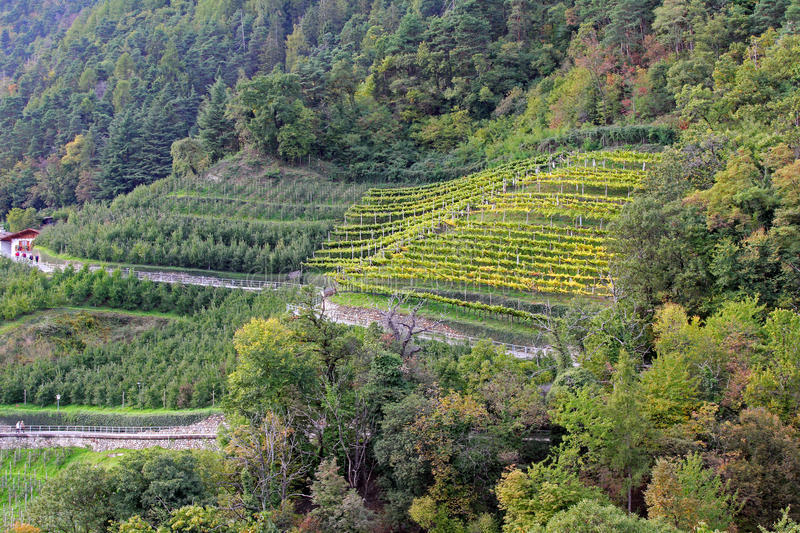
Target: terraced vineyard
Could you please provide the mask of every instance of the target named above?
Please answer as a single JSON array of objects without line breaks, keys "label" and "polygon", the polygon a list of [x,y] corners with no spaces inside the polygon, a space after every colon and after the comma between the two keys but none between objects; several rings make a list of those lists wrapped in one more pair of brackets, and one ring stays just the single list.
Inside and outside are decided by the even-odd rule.
[{"label": "terraced vineyard", "polygon": [[608,239],[607,224],[616,217],[635,190],[641,187],[648,166],[660,158],[657,154],[617,151],[581,154],[550,160],[543,158],[520,161],[440,184],[400,189],[373,189],[344,214],[344,223],[337,227],[323,247],[307,263],[308,267],[328,271],[344,290],[386,293],[411,290],[418,296],[446,303],[523,318],[531,316],[545,297],[580,297],[601,299],[610,295]]},{"label": "terraced vineyard", "polygon": [[349,207],[357,201],[371,185],[331,181],[311,172],[268,164],[260,160],[249,160],[241,155],[226,161],[200,176],[180,178],[171,177],[137,189],[114,200],[110,205],[92,204],[71,215],[69,221],[46,228],[36,243],[52,251],[79,258],[119,263],[201,269],[252,274],[284,274],[295,270],[327,237],[328,233]]}]

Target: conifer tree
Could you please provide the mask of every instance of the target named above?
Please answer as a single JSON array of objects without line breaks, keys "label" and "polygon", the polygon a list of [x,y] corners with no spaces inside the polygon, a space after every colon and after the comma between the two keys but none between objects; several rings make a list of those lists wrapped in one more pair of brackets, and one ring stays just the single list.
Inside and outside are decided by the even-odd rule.
[{"label": "conifer tree", "polygon": [[141,149],[141,137],[138,124],[131,109],[124,111],[113,120],[102,158],[102,171],[100,177],[99,184],[103,198],[111,198],[119,194],[130,190],[143,181],[139,165],[139,153]]},{"label": "conifer tree", "polygon": [[312,495],[312,502],[318,507],[310,514],[318,521],[319,531],[327,532],[365,533],[373,529],[373,513],[364,505],[364,501],[355,490],[349,487],[343,477],[339,474],[335,458],[321,462],[316,474],[316,478],[311,487]]},{"label": "conifer tree", "polygon": [[800,0],[792,0],[786,10],[784,25],[785,30],[790,33],[796,33],[800,32]]},{"label": "conifer tree", "polygon": [[221,159],[227,151],[235,148],[236,138],[233,121],[225,116],[225,112],[228,101],[228,96],[225,83],[221,78],[217,78],[215,82],[209,89],[209,95],[204,101],[197,119],[199,130],[198,134],[205,150],[209,155],[212,162]]},{"label": "conifer tree", "polygon": [[752,16],[752,33],[759,34],[770,28],[777,29],[780,27],[790,3],[789,0],[760,0],[756,6]]}]

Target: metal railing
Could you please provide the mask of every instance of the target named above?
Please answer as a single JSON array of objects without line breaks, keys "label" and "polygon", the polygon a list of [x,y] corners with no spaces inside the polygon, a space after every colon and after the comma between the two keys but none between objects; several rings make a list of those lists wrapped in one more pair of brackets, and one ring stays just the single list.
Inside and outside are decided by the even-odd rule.
[{"label": "metal railing", "polygon": [[18,430],[13,426],[0,426],[0,431],[7,432],[29,433],[52,432],[70,432],[93,433],[115,433],[122,434],[155,433],[160,432],[179,433],[183,430],[185,433],[185,428],[181,427],[133,426],[128,426],[124,427],[116,426],[87,426],[71,425],[67,426],[55,425],[26,425],[24,429]]}]

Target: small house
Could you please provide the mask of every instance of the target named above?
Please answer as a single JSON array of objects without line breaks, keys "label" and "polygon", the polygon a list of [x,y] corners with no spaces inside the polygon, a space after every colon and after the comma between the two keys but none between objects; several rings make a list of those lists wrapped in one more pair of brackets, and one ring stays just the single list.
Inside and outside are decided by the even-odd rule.
[{"label": "small house", "polygon": [[34,243],[35,238],[39,235],[39,231],[31,228],[14,233],[8,233],[0,236],[0,252],[3,256],[10,257],[25,257],[33,251]]}]

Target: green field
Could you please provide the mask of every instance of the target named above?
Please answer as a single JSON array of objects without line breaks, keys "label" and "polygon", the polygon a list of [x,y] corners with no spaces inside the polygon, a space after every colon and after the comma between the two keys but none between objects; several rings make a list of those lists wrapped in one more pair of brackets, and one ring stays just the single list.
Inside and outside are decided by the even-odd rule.
[{"label": "green field", "polygon": [[29,425],[90,425],[128,427],[188,425],[216,414],[223,412],[216,408],[188,409],[174,409],[105,407],[82,405],[66,405],[58,407],[54,405],[42,407],[30,404],[15,404],[13,405],[0,405],[0,424],[12,425],[18,420],[23,420]]}]

